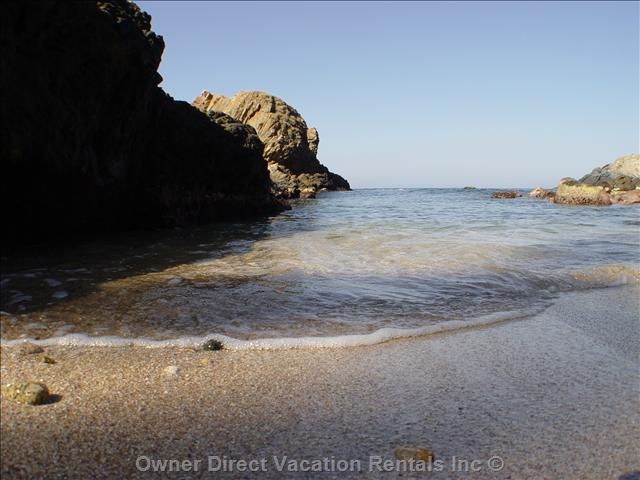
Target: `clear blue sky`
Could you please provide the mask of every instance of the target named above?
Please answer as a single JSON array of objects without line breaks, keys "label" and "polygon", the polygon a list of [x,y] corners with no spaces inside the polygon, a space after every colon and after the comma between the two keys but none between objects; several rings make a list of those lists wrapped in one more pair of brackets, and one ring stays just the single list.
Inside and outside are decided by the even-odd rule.
[{"label": "clear blue sky", "polygon": [[355,187],[554,186],[562,176],[577,177],[624,154],[639,152],[639,4],[635,2],[448,3],[392,2],[144,2],[138,4],[153,16],[153,30],[164,37],[166,44],[160,71],[164,78],[163,88],[175,98],[190,101],[204,89],[229,96],[240,90],[262,90],[276,95],[295,107],[320,134],[319,159],[330,169],[345,176]]}]

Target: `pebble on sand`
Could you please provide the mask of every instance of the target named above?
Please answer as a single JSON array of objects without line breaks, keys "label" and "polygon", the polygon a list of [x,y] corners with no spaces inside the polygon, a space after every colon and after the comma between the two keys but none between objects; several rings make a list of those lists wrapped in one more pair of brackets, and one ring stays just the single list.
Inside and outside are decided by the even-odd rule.
[{"label": "pebble on sand", "polygon": [[45,384],[33,382],[14,382],[3,386],[1,389],[3,398],[20,403],[32,405],[39,405],[45,403],[50,394]]},{"label": "pebble on sand", "polygon": [[224,348],[224,346],[222,342],[218,340],[213,339],[208,341],[202,346],[202,350],[209,351],[215,351],[220,350]]},{"label": "pebble on sand", "polygon": [[25,342],[20,345],[18,349],[18,353],[21,355],[25,355],[36,354],[44,352],[44,350],[41,346],[33,344],[28,342]]},{"label": "pebble on sand", "polygon": [[412,459],[416,461],[422,461],[426,462],[434,460],[434,456],[432,452],[428,449],[424,447],[414,446],[416,447],[408,446],[397,447],[394,451],[395,457],[399,460],[408,460]]},{"label": "pebble on sand", "polygon": [[164,368],[163,372],[166,377],[173,378],[178,376],[179,372],[179,367],[178,367],[174,365],[171,365]]}]

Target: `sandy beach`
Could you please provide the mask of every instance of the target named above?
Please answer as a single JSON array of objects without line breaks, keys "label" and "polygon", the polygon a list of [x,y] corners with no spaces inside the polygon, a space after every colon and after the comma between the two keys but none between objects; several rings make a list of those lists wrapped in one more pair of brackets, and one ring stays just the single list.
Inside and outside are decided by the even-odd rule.
[{"label": "sandy beach", "polygon": [[[19,347],[2,347],[2,384],[20,379],[46,382],[54,401],[43,406],[26,406],[2,400],[2,478],[315,478],[397,478],[628,479],[640,476],[639,353],[640,349],[639,290],[636,285],[563,294],[551,308],[532,318],[360,348],[265,351],[195,351],[190,349],[126,347],[45,347],[45,353],[57,363],[45,364],[39,355],[20,353]],[[443,464],[432,464],[432,473],[384,471],[384,460],[394,460],[394,449],[400,445],[427,446]],[[179,460],[180,471],[153,472],[158,460]],[[288,472],[288,466],[311,467],[316,460],[323,472]],[[245,460],[234,466],[225,473],[222,460]],[[283,471],[277,469],[286,455]]]}]

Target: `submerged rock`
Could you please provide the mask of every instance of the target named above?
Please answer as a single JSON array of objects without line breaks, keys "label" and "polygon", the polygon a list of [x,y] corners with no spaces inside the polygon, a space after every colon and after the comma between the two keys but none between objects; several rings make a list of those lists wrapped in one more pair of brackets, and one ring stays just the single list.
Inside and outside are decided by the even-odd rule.
[{"label": "submerged rock", "polygon": [[399,460],[403,460],[407,461],[412,459],[418,461],[422,461],[426,462],[434,460],[434,454],[428,449],[424,447],[414,446],[402,446],[395,448],[394,453],[395,457]]},{"label": "submerged rock", "polygon": [[322,189],[335,190],[350,190],[349,183],[343,178],[331,172],[317,160],[319,137],[316,128],[308,128],[306,122],[296,110],[279,98],[264,92],[252,91],[239,93],[232,97],[226,97],[205,91],[193,101],[193,105],[204,112],[221,112],[254,128],[264,145],[264,157],[267,162],[272,182],[278,195],[284,198],[296,198],[304,191],[316,192]]},{"label": "submerged rock", "polygon": [[2,394],[2,398],[20,403],[32,405],[39,405],[45,403],[49,395],[48,389],[45,384],[33,382],[15,382],[2,386],[1,390]]},{"label": "submerged rock", "polygon": [[506,199],[510,199],[523,196],[519,193],[520,192],[513,190],[515,191],[500,191],[492,193],[492,198]]},{"label": "submerged rock", "polygon": [[0,22],[2,37],[0,80],[3,125],[0,144],[3,219],[6,226],[5,242],[16,244],[101,231],[205,222],[222,218],[275,213],[285,207],[270,194],[271,183],[262,155],[263,145],[255,132],[236,121],[225,123],[208,117],[187,103],[173,100],[157,85],[163,80],[157,72],[165,42],[151,30],[151,17],[133,3],[122,0],[94,2],[24,1],[5,4]]}]

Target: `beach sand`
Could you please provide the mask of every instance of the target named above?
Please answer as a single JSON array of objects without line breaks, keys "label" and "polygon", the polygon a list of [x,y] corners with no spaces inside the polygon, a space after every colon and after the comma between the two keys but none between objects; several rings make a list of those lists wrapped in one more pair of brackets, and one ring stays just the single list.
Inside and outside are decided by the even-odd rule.
[{"label": "beach sand", "polygon": [[[391,478],[628,479],[640,476],[640,310],[638,286],[603,289],[563,294],[551,308],[532,318],[359,348],[269,351],[226,351],[210,352],[173,348],[116,347],[46,347],[44,352],[58,363],[44,364],[38,354],[20,354],[18,347],[2,347],[2,384],[21,379],[46,382],[55,402],[40,406],[26,406],[3,400],[1,406],[2,478],[282,478]],[[370,458],[394,459],[393,450],[400,445],[424,445],[443,463],[442,472],[418,473],[370,471]],[[301,461],[321,459],[346,460],[361,460],[360,472],[278,472],[273,456]],[[208,472],[209,455],[237,459],[265,459],[266,472]],[[201,460],[196,471],[153,473],[136,469],[150,467],[149,459]],[[477,472],[453,471],[453,458],[477,462]],[[487,461],[497,454],[505,464],[500,472],[491,472]],[[178,366],[177,375],[164,372],[168,366]]]}]

